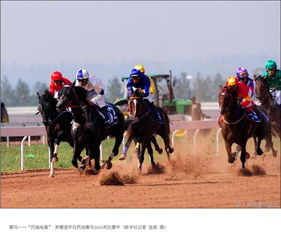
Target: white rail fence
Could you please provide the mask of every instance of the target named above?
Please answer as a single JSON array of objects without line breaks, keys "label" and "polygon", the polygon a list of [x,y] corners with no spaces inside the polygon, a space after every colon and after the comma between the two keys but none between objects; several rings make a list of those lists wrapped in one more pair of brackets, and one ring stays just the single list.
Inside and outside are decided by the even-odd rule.
[{"label": "white rail fence", "polygon": [[[216,135],[216,157],[219,153],[219,139],[220,129],[216,120],[210,120],[208,121],[175,121],[171,122],[172,140],[172,145],[175,146],[175,139],[176,133],[180,130],[195,130],[193,137],[193,147],[196,148],[197,135],[200,130],[209,129],[218,129]],[[24,170],[24,142],[28,137],[28,144],[30,147],[30,136],[43,136],[43,141],[45,141],[46,131],[44,126],[27,126],[23,127],[20,126],[16,127],[0,127],[0,137],[7,137],[7,147],[9,143],[9,137],[16,137],[23,136],[23,139],[21,141],[21,150],[20,154],[21,160],[21,170]],[[101,153],[102,156],[102,150]]]}]

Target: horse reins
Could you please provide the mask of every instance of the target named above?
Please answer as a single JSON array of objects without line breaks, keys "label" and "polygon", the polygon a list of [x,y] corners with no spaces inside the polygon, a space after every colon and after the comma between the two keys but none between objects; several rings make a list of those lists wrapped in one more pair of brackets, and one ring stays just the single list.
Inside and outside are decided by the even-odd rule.
[{"label": "horse reins", "polygon": [[234,122],[229,122],[226,120],[225,119],[223,115],[222,118],[225,124],[226,123],[228,125],[235,125],[239,123],[241,121],[242,121],[245,116],[245,113],[243,113],[243,114],[239,119]]}]

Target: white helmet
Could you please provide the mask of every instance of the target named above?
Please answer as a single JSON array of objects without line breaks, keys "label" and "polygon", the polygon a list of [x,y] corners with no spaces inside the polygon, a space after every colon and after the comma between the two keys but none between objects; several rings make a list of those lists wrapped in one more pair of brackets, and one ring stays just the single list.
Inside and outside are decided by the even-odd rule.
[{"label": "white helmet", "polygon": [[78,81],[81,80],[85,80],[89,78],[89,74],[87,70],[82,68],[83,69],[79,69],[76,74],[76,78]]}]

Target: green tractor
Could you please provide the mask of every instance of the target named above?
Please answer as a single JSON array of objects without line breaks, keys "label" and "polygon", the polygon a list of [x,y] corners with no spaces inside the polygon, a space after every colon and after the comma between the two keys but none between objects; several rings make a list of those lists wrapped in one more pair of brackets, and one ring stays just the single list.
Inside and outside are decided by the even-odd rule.
[{"label": "green tractor", "polygon": [[[148,75],[153,82],[154,82],[156,90],[154,98],[154,104],[162,108],[170,115],[178,114],[183,115],[191,115],[191,108],[192,102],[191,100],[179,99],[175,99],[174,96],[173,89],[175,82],[173,79],[171,71],[170,70],[169,74],[154,74]],[[124,91],[123,98],[116,100],[114,104],[120,108],[122,112],[126,112],[127,110],[127,103],[128,105],[127,96],[127,83],[129,76],[126,76],[122,77],[122,82],[124,82]]]}]

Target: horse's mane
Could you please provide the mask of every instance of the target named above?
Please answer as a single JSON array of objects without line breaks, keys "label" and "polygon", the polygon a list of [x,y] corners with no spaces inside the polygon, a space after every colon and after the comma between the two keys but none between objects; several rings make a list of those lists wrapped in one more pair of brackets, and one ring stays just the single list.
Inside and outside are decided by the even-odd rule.
[{"label": "horse's mane", "polygon": [[258,77],[255,79],[256,83],[256,90],[259,90],[255,92],[259,92],[259,95],[270,95],[269,92],[269,88],[267,84],[261,77],[260,75],[259,77]]},{"label": "horse's mane", "polygon": [[87,93],[88,91],[84,88],[80,86],[73,86],[75,92],[80,100],[85,101],[87,98]]},{"label": "horse's mane", "polygon": [[56,104],[56,100],[50,92],[46,89],[45,91],[41,96],[40,100],[44,102],[48,102],[54,104]]}]

